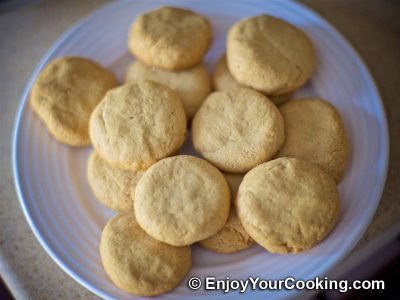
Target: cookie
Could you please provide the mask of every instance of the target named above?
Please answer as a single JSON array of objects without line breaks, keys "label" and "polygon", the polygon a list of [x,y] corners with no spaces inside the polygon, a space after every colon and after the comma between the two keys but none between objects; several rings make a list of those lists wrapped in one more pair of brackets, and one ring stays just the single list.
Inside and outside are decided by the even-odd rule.
[{"label": "cookie", "polygon": [[90,137],[94,147],[101,157],[114,166],[135,171],[147,168],[157,161],[176,152],[184,142],[187,122],[183,105],[178,95],[166,86],[155,82],[147,81],[142,81],[138,83],[124,85],[109,91],[101,102],[92,113],[89,126]]},{"label": "cookie", "polygon": [[295,253],[312,248],[326,237],[333,228],[338,220],[340,207],[338,191],[334,180],[327,174],[312,163],[297,158],[280,158],[257,166],[246,174],[239,188],[236,203],[237,213],[244,227],[250,236],[259,244],[267,250],[274,253]]},{"label": "cookie", "polygon": [[181,97],[188,119],[190,120],[207,95],[211,92],[211,84],[209,74],[205,67],[201,64],[192,68],[180,71],[168,71],[150,67],[137,60],[137,61],[130,65],[126,73],[125,81],[128,83],[132,82],[136,82],[140,80],[150,80],[158,82],[167,86],[176,92]]},{"label": "cookie", "polygon": [[128,212],[133,211],[134,191],[139,180],[145,171],[134,171],[119,169],[110,165],[105,161],[94,151],[93,151],[88,160],[87,173],[89,185],[97,199],[106,206],[114,210],[122,212]]},{"label": "cookie", "polygon": [[175,288],[184,278],[188,272],[191,266],[191,251],[190,247],[175,247],[158,241],[147,235],[140,227],[136,221],[133,213],[118,215],[109,221],[104,228],[101,235],[100,250],[101,261],[106,272],[116,286],[129,293],[141,296],[155,296],[169,291]]},{"label": "cookie", "polygon": [[227,61],[229,69],[235,79],[240,83],[246,86],[251,87],[268,95],[279,95],[292,92],[305,84],[312,74],[316,63],[315,51],[311,42],[307,36],[301,30],[282,20],[271,16],[261,15],[239,21],[232,26],[228,33],[227,40]]},{"label": "cookie", "polygon": [[235,211],[234,202],[238,188],[243,178],[243,174],[231,174],[225,173],[224,175],[227,180],[228,184],[230,188],[231,196],[231,204],[230,213],[227,221],[224,227],[218,232],[212,236],[206,239],[199,242],[199,246],[200,245],[205,248],[216,252],[223,253],[234,253],[245,249],[249,247],[254,244],[253,240],[248,234],[243,227]]},{"label": "cookie", "polygon": [[335,107],[326,101],[316,98],[308,98],[289,102],[280,107],[285,123],[285,131],[286,139],[284,144],[276,156],[281,157],[291,157],[300,158],[312,162],[334,178],[336,182],[339,182],[345,171],[349,155],[349,149],[346,134],[342,120],[338,112]]},{"label": "cookie", "polygon": [[148,65],[159,68],[169,70],[180,70],[192,67],[200,63],[205,55],[212,41],[212,30],[209,21],[204,17],[192,11],[184,9],[171,7],[162,7],[139,16],[136,18],[131,27],[128,38],[128,46],[132,54]]},{"label": "cookie", "polygon": [[209,95],[196,114],[192,123],[192,136],[194,148],[206,159],[223,171],[231,173],[242,173],[246,172],[255,166],[272,158],[280,148],[284,141],[284,124],[281,114],[275,105],[263,94],[247,88],[239,88],[234,90],[215,92]]},{"label": "cookie", "polygon": [[[225,54],[220,57],[218,61],[212,77],[213,81],[214,88],[218,91],[224,91],[239,88],[244,86],[238,83],[229,71],[226,60],[226,56]],[[286,101],[291,97],[292,93],[288,93],[280,95],[272,96],[267,96],[275,105],[279,105]]]},{"label": "cookie", "polygon": [[226,222],[228,217],[230,204],[230,196],[228,184],[220,171],[203,159],[191,156],[180,155],[161,160],[149,168],[140,180],[136,189],[134,207],[137,220],[140,226],[151,236],[163,242],[176,246],[188,245],[211,236],[220,230]]},{"label": "cookie", "polygon": [[45,124],[52,135],[60,142],[73,146],[86,146],[90,144],[88,129],[88,125],[91,112],[100,101],[108,90],[116,86],[117,82],[115,77],[112,73],[93,61],[85,58],[77,57],[63,57],[52,60],[40,73],[33,84],[30,96],[30,103],[32,107]]}]

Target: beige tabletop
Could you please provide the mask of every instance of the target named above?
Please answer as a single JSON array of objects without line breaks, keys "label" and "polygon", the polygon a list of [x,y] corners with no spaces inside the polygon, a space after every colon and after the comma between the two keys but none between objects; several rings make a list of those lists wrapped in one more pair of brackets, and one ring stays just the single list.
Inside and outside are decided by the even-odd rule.
[{"label": "beige tabletop", "polygon": [[[15,0],[9,5],[0,6],[0,89],[1,93],[0,114],[0,274],[11,291],[17,299],[97,299],[99,298],[74,281],[56,265],[39,244],[28,225],[20,208],[14,186],[11,165],[11,152],[10,147],[14,118],[24,86],[39,60],[58,36],[75,22],[107,1],[103,0],[31,1]],[[400,1],[392,0],[373,0],[369,1],[351,0],[301,0],[307,5],[331,22],[356,48],[366,63],[377,83],[387,112],[390,134],[390,160],[387,181],[380,205],[371,225],[354,251],[359,251],[400,220],[400,101],[399,97],[400,75],[400,20],[397,15],[400,10]]]}]

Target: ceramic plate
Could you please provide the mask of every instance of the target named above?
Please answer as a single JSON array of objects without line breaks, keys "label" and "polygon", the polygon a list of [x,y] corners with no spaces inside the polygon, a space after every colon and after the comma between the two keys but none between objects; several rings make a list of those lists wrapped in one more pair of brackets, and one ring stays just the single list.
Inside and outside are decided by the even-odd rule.
[{"label": "ceramic plate", "polygon": [[[376,86],[362,61],[344,38],[330,25],[320,17],[302,5],[291,1],[232,1],[228,0],[172,1],[128,1],[114,2],[99,9],[69,30],[59,38],[39,63],[25,89],[16,118],[13,142],[13,165],[15,182],[21,206],[31,228],[43,247],[62,269],[78,282],[99,296],[110,299],[138,299],[116,288],[110,281],[102,268],[98,250],[101,230],[114,213],[97,202],[89,189],[86,177],[86,164],[91,148],[76,149],[61,144],[51,137],[43,124],[30,108],[28,98],[33,81],[43,66],[56,57],[66,55],[77,55],[91,58],[115,72],[121,82],[127,64],[133,60],[127,49],[126,42],[128,29],[133,19],[140,13],[168,4],[192,9],[208,17],[213,24],[214,42],[205,60],[210,70],[224,50],[225,38],[228,28],[239,19],[264,13],[282,18],[305,31],[315,44],[318,59],[316,71],[311,81],[296,94],[300,96],[317,96],[325,98],[337,107],[343,117],[351,147],[350,163],[339,187],[342,206],[340,221],[332,233],[321,244],[309,251],[294,255],[283,255],[271,254],[257,246],[236,254],[228,255],[216,254],[195,246],[193,248],[193,266],[187,278],[194,275],[203,278],[209,275],[241,279],[251,276],[259,276],[265,279],[282,278],[289,276],[301,279],[307,279],[323,275],[352,249],[368,226],[379,203],[385,180],[388,160],[388,133],[384,110]],[[202,290],[192,291],[187,288],[186,280],[173,291],[158,298],[165,299],[191,299],[199,296],[203,299],[213,299],[228,296],[233,299],[241,295],[237,292],[227,294]],[[251,292],[254,298],[276,297],[281,298],[289,295],[290,291]]]}]

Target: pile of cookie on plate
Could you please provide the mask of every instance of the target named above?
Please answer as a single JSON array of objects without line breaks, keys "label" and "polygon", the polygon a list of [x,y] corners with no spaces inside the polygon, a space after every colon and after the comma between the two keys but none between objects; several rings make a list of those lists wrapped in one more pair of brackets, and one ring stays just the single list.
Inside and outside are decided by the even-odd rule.
[{"label": "pile of cookie on plate", "polygon": [[[163,7],[138,16],[133,22],[128,35],[128,48],[137,60],[128,67],[124,85],[118,85],[114,75],[96,62],[81,57],[61,57],[48,64],[37,77],[31,92],[31,105],[56,139],[71,146],[94,146],[88,162],[88,181],[97,199],[105,205],[120,213],[106,224],[101,236],[100,255],[105,270],[115,285],[127,292],[144,296],[156,295],[170,291],[182,281],[191,267],[191,245],[197,243],[207,249],[222,253],[234,253],[257,243],[270,252],[284,254],[308,250],[324,239],[334,227],[340,216],[340,204],[337,186],[345,171],[349,150],[344,126],[337,110],[325,100],[314,98],[289,100],[292,94],[311,78],[316,62],[315,49],[305,33],[283,20],[267,15],[252,17],[235,23],[228,32],[226,50],[216,65],[211,79],[202,61],[212,42],[212,27],[205,17],[186,9]],[[192,145],[199,156],[176,155],[188,136],[190,128]]]}]

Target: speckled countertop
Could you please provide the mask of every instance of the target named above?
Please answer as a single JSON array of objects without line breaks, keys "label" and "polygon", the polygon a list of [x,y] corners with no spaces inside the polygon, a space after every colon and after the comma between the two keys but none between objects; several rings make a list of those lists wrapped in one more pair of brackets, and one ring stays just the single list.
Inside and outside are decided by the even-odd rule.
[{"label": "speckled countertop", "polygon": [[[78,20],[108,1],[102,0],[68,0],[64,1],[34,1],[30,4],[3,6],[0,13],[0,144],[0,274],[11,291],[17,299],[99,299],[74,281],[56,265],[40,246],[27,223],[18,202],[13,182],[11,164],[11,138],[15,113],[24,87],[31,73],[41,57],[59,35]],[[395,0],[323,0],[301,0],[331,22],[356,48],[366,63],[377,83],[387,112],[390,134],[390,160],[387,181],[380,205],[372,223],[354,251],[359,251],[400,220],[400,102],[399,98],[400,68],[400,20],[397,15],[400,10],[400,2]]]}]

